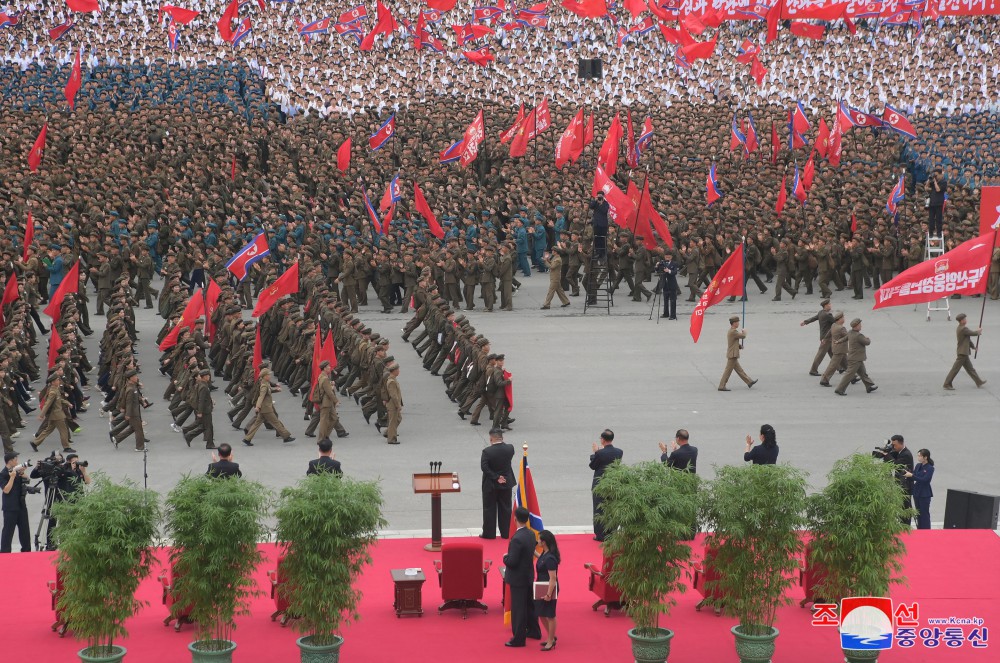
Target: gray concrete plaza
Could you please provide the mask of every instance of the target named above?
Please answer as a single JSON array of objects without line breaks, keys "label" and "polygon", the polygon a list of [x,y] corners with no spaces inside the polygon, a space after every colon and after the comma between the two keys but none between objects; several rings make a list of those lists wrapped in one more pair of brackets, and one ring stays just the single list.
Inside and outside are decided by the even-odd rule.
[{"label": "gray concrete plaza", "polygon": [[[748,334],[741,364],[759,383],[750,391],[733,375],[729,394],[715,390],[725,363],[726,317],[742,310],[739,301],[710,308],[699,344],[693,344],[688,331],[692,304],[680,302],[678,321],[647,320],[651,304],[630,302],[626,292],[617,291],[612,316],[595,310],[583,315],[583,298],[573,298],[571,308],[539,311],[549,280],[545,273],[522,279],[513,312],[463,312],[506,358],[514,380],[514,428],[505,438],[519,448],[526,441],[543,517],[548,526],[590,526],[591,516],[589,454],[602,428],[613,428],[626,463],[658,458],[657,442],[670,441],[676,428],[687,428],[699,453],[699,475],[710,479],[714,465],[742,462],[745,437],[767,422],[776,427],[781,461],[808,470],[813,488],[821,488],[834,461],[856,451],[868,452],[892,434],[902,433],[911,449],[929,448],[936,463],[932,520],[941,526],[947,487],[991,493],[1000,492],[1000,464],[995,450],[1000,412],[1000,303],[987,301],[981,352],[974,363],[987,384],[979,390],[965,374],[955,380],[956,391],[944,391],[941,384],[955,357],[955,324],[938,312],[926,323],[924,306],[872,311],[872,292],[862,301],[851,300],[849,291],[834,293],[834,308],[864,320],[864,332],[872,339],[867,367],[879,390],[867,395],[859,383],[840,398],[807,373],[818,342],[818,326],[799,327],[800,321],[819,311],[818,294],[775,302],[752,287],[745,324]],[[461,494],[444,496],[444,527],[478,530],[481,520],[479,452],[487,440],[488,423],[477,429],[460,420],[439,379],[424,371],[413,348],[399,338],[408,315],[378,313],[378,300],[372,295],[360,318],[391,341],[390,351],[400,364],[404,404],[399,446],[390,446],[363,418],[353,400],[341,402],[340,416],[351,437],[335,441],[335,453],[349,476],[381,480],[390,530],[428,530],[430,497],[412,495],[410,474],[440,459],[445,471],[458,471],[464,485]],[[155,405],[144,413],[150,440],[149,485],[164,495],[185,472],[204,472],[211,455],[199,437],[189,449],[174,431],[162,396],[167,380],[159,374],[154,338],[163,321],[141,307],[136,311],[144,393]],[[249,449],[226,418],[225,384],[217,380],[215,423],[218,443],[231,442],[245,476],[277,489],[297,481],[316,452],[315,440],[305,437],[301,400],[283,392],[275,395],[278,414],[298,440],[287,445],[263,429]],[[133,453],[131,438],[116,451],[107,438],[107,419],[98,418],[99,390],[93,389],[91,409],[82,416],[83,431],[74,436],[74,446],[94,469],[142,483],[142,454]],[[38,423],[34,416],[16,446],[28,458],[37,458],[57,447],[57,436],[46,441],[38,454],[31,454],[28,442]],[[953,313],[967,312],[971,327],[978,326],[982,298],[952,301]],[[86,341],[94,364],[104,318],[90,316],[96,334]],[[32,526],[41,501],[31,497]]]}]

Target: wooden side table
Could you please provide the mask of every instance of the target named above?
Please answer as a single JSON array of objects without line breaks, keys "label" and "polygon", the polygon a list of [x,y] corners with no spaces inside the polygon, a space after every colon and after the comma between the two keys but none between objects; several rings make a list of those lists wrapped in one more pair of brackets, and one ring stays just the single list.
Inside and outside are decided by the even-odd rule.
[{"label": "wooden side table", "polygon": [[405,569],[392,569],[390,573],[394,584],[394,607],[397,617],[404,615],[413,615],[422,616],[422,586],[426,579],[421,569],[416,575],[406,575]]}]

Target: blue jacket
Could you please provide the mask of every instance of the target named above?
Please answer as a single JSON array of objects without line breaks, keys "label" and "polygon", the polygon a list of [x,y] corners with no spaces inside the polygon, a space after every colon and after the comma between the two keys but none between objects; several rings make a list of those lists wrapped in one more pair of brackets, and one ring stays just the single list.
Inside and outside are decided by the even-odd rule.
[{"label": "blue jacket", "polygon": [[934,472],[934,466],[921,464],[917,463],[914,467],[912,474],[913,486],[911,494],[914,498],[923,497],[933,497],[931,483]]},{"label": "blue jacket", "polygon": [[49,286],[58,286],[63,279],[65,274],[63,257],[60,254],[48,267],[49,275]]},{"label": "blue jacket", "polygon": [[527,233],[524,227],[516,229],[516,249],[517,253],[527,253],[528,247]]}]

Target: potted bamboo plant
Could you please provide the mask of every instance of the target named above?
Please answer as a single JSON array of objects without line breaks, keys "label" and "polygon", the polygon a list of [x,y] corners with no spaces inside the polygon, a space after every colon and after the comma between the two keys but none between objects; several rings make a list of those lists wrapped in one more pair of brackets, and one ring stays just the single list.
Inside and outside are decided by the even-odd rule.
[{"label": "potted bamboo plant", "polygon": [[686,589],[682,581],[692,553],[686,542],[698,515],[699,481],[695,474],[670,468],[659,462],[650,461],[628,466],[616,463],[608,467],[593,492],[604,500],[600,517],[609,535],[603,544],[604,558],[614,558],[614,565],[608,580],[621,591],[625,611],[636,625],[628,634],[632,641],[633,656],[637,662],[664,662],[668,659],[673,631],[659,626],[659,616],[668,614],[676,601],[673,595]]},{"label": "potted bamboo plant", "polygon": [[[826,488],[809,499],[808,515],[813,536],[808,563],[823,568],[823,575],[816,587],[817,594],[839,603],[838,598],[849,596],[886,596],[891,584],[904,582],[902,559],[906,553],[902,536],[910,530],[901,519],[914,515],[914,511],[903,507],[904,491],[895,478],[895,467],[863,454],[855,454],[838,462],[829,474]],[[847,663],[876,661],[880,650],[860,650],[843,648]]]},{"label": "potted bamboo plant", "polygon": [[799,531],[805,527],[806,491],[805,475],[799,470],[787,465],[722,466],[709,487],[705,513],[706,520],[712,532],[705,544],[716,552],[713,563],[719,579],[708,583],[708,588],[716,598],[711,601],[737,618],[740,623],[731,629],[736,641],[737,654],[743,663],[770,662],[779,631],[774,626],[778,607],[792,602],[784,593],[793,582],[793,573],[798,569],[798,558],[803,546]]},{"label": "potted bamboo plant", "polygon": [[83,662],[119,662],[126,655],[126,649],[112,642],[128,635],[124,623],[146,604],[134,598],[138,586],[151,572],[154,561],[151,547],[155,540],[160,514],[155,492],[141,489],[129,481],[117,485],[101,474],[97,474],[91,487],[68,493],[65,500],[53,504],[53,515],[58,519],[54,533],[59,549],[57,567],[63,584],[57,606],[77,639],[86,641],[88,646],[78,653]]},{"label": "potted bamboo plant", "polygon": [[213,661],[231,661],[236,645],[232,640],[236,616],[248,614],[250,600],[259,593],[252,576],[263,557],[256,544],[267,538],[268,532],[263,523],[270,505],[270,493],[263,485],[240,478],[217,478],[185,476],[167,497],[166,532],[174,544],[169,557],[174,570],[174,591],[177,604],[190,608],[190,618],[196,625],[197,640],[189,645],[194,663]]},{"label": "potted bamboo plant", "polygon": [[284,580],[276,589],[288,602],[287,614],[294,617],[293,628],[305,635],[297,640],[303,663],[336,663],[343,640],[338,633],[342,625],[359,618],[357,608],[362,595],[353,585],[372,559],[369,550],[376,540],[379,528],[386,526],[381,512],[383,499],[377,482],[352,480],[326,472],[305,477],[297,485],[283,489],[276,513],[278,541],[285,553],[281,571]]}]

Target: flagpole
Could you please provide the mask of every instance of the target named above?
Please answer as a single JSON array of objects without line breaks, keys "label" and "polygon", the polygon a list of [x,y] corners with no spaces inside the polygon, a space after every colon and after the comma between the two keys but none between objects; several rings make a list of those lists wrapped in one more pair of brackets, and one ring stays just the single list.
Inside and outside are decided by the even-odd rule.
[{"label": "flagpole", "polygon": [[[744,328],[745,328],[746,306],[747,297],[746,294],[746,285],[747,281],[746,270],[746,236],[744,235],[741,242],[743,254],[742,253],[743,271],[743,285],[742,308],[741,320],[742,319]],[[742,340],[741,342],[741,348],[742,346]]]},{"label": "flagpole", "polygon": [[[981,312],[979,324],[979,329],[981,329],[984,321],[985,305],[988,293],[984,292],[982,298]],[[990,257],[997,246],[998,234],[1000,231],[1000,224],[994,226],[993,240],[990,255]],[[979,346],[981,342],[981,335],[975,346],[973,358],[977,358]]]}]

